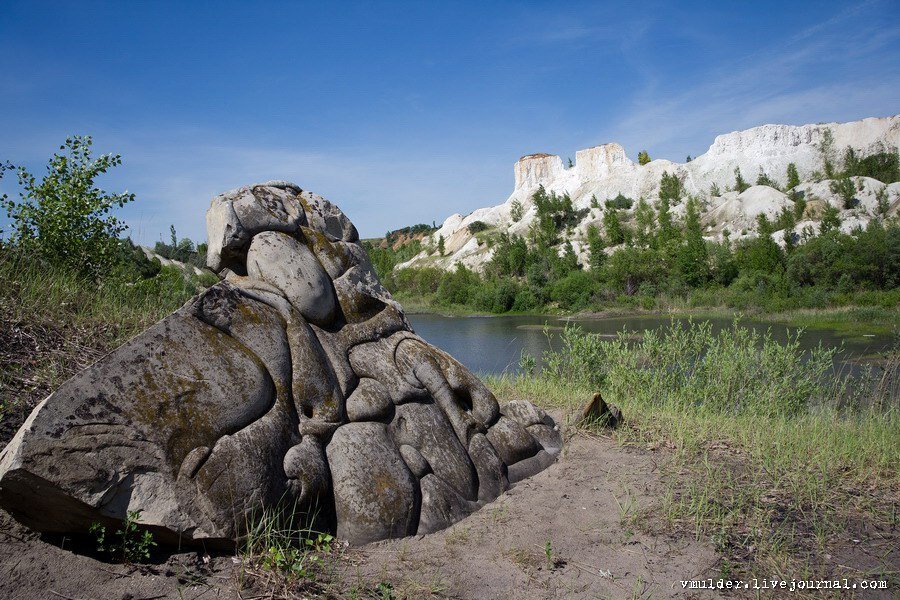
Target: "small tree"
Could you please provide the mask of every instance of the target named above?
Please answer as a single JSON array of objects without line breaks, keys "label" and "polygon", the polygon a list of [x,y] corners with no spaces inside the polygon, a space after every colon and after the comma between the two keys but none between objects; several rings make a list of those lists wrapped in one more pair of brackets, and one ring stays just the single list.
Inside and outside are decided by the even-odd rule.
[{"label": "small tree", "polygon": [[638,154],[638,160],[639,164],[643,166],[651,162],[651,158],[646,150],[641,150]]},{"label": "small tree", "polygon": [[706,282],[709,276],[708,253],[702,234],[698,202],[693,196],[688,196],[684,224],[684,244],[679,247],[677,263],[683,280],[692,286],[697,286]]},{"label": "small tree", "polygon": [[717,197],[721,195],[721,192],[719,187],[717,183],[713,182],[710,187],[710,196],[713,197]]},{"label": "small tree", "polygon": [[820,233],[824,234],[830,231],[836,230],[840,227],[841,223],[838,209],[830,204],[826,204],[822,214],[822,217],[820,223]]},{"label": "small tree", "polygon": [[[0,163],[0,180],[1,182],[6,171],[14,168],[11,164],[5,163]],[[8,198],[7,194],[0,194],[0,206],[3,206],[5,208]],[[3,240],[4,230],[0,227],[0,249],[4,248],[3,247]]]},{"label": "small tree", "polygon": [[120,235],[128,228],[109,212],[134,200],[134,193],[110,194],[96,187],[95,179],[122,162],[121,155],[105,154],[93,159],[91,150],[92,140],[90,136],[72,136],[59,148],[65,152],[53,155],[49,161],[46,174],[40,182],[23,167],[18,167],[18,179],[21,187],[20,200],[2,198],[2,204],[13,225],[11,242],[22,249],[39,255],[50,263],[63,265],[89,276],[97,276],[119,262],[123,256]]},{"label": "small tree", "polygon": [[574,163],[571,157],[568,158],[567,167],[570,169],[574,167]]},{"label": "small tree", "polygon": [[470,234],[474,235],[487,230],[491,228],[486,222],[480,221],[475,221],[468,225],[467,228]]},{"label": "small tree", "polygon": [[670,175],[666,171],[661,175],[659,194],[660,199],[665,199],[671,204],[677,203],[684,193],[682,182],[674,173]]},{"label": "small tree", "polygon": [[795,163],[789,163],[787,167],[787,178],[786,189],[790,190],[800,184],[800,180],[798,172]]},{"label": "small tree", "polygon": [[739,193],[741,193],[748,189],[750,186],[743,178],[742,174],[739,167],[736,167],[734,171],[735,179],[735,185],[734,189]]},{"label": "small tree", "polygon": [[756,185],[767,186],[775,189],[779,189],[778,184],[768,176],[760,165],[758,176],[756,181]]},{"label": "small tree", "polygon": [[437,248],[439,256],[443,257],[445,254],[445,242],[444,237],[441,233],[439,236]]},{"label": "small tree", "polygon": [[674,224],[670,210],[670,206],[668,201],[665,197],[661,196],[657,206],[657,221],[658,225],[657,234],[657,239],[659,247],[663,247],[669,242],[678,238],[679,234],[677,229]]},{"label": "small tree", "polygon": [[835,174],[835,168],[833,160],[833,151],[834,143],[833,134],[830,129],[825,129],[822,134],[822,138],[816,146],[819,151],[822,161],[825,178],[830,179],[834,178]]},{"label": "small tree", "polygon": [[796,220],[802,220],[806,209],[807,203],[806,199],[804,198],[802,194],[792,194],[792,198],[794,202],[794,215]]},{"label": "small tree", "polygon": [[882,218],[886,218],[890,207],[890,203],[888,197],[887,187],[885,186],[875,194],[876,200],[876,214]]},{"label": "small tree", "polygon": [[764,237],[769,236],[775,231],[774,226],[765,213],[760,213],[757,217],[757,231],[760,237]]},{"label": "small tree", "polygon": [[603,217],[603,224],[606,235],[606,241],[608,245],[613,246],[626,242],[626,233],[619,217],[618,210],[611,208],[605,211]]},{"label": "small tree", "polygon": [[599,228],[596,225],[592,224],[587,227],[587,240],[589,255],[589,265],[592,270],[597,270],[601,268],[606,257],[604,250],[605,245],[600,234]]},{"label": "small tree", "polygon": [[510,211],[510,215],[513,222],[518,222],[523,218],[524,210],[522,204],[517,198],[512,204]]},{"label": "small tree", "polygon": [[851,209],[855,204],[856,187],[850,177],[845,176],[830,183],[830,190],[837,195],[843,200],[843,205],[844,209]]},{"label": "small tree", "polygon": [[649,247],[654,239],[655,229],[654,219],[655,215],[652,206],[641,196],[635,211],[636,231],[636,237],[637,245],[641,247]]}]

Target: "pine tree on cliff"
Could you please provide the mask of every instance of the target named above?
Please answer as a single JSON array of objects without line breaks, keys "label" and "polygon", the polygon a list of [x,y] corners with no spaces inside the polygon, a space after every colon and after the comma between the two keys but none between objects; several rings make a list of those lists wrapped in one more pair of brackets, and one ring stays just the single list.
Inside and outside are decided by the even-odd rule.
[{"label": "pine tree on cliff", "polygon": [[750,186],[743,177],[739,167],[736,167],[734,171],[735,177],[735,190],[739,193],[743,192],[750,187]]},{"label": "pine tree on cliff", "polygon": [[795,163],[789,163],[787,167],[787,180],[786,189],[790,190],[800,184],[800,180],[798,172]]},{"label": "pine tree on cliff", "polygon": [[636,234],[636,240],[639,247],[649,247],[653,240],[655,232],[655,217],[653,209],[645,199],[641,197],[637,205],[635,212],[635,219],[637,227]]},{"label": "pine tree on cliff", "polygon": [[651,162],[651,158],[646,150],[643,150],[638,153],[638,161],[641,166],[645,165]]},{"label": "pine tree on cliff", "polygon": [[678,266],[683,279],[691,286],[697,286],[706,282],[709,276],[708,253],[705,241],[702,236],[702,228],[700,220],[698,201],[693,196],[689,196],[686,206],[686,212],[684,222],[684,243],[680,246],[678,254]]},{"label": "pine tree on cliff", "polygon": [[606,235],[606,242],[609,246],[613,246],[626,242],[626,237],[625,230],[619,217],[618,210],[609,207],[604,213],[603,218],[603,224]]}]

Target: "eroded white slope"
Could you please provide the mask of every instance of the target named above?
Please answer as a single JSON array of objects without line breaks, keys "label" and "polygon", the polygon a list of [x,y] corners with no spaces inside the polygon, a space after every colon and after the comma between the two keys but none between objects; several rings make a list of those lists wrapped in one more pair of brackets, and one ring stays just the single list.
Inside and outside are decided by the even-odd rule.
[{"label": "eroded white slope", "polygon": [[[531,196],[542,184],[547,191],[570,195],[577,209],[589,209],[571,241],[578,251],[588,224],[601,220],[604,201],[622,194],[635,200],[642,197],[655,201],[663,172],[674,173],[682,180],[686,193],[708,199],[709,205],[704,217],[710,237],[716,237],[724,229],[740,235],[751,235],[757,214],[776,214],[788,199],[777,190],[755,186],[742,194],[730,192],[714,198],[709,191],[714,184],[723,192],[734,183],[734,170],[739,167],[746,181],[753,183],[761,170],[781,185],[786,184],[786,170],[789,163],[795,163],[802,181],[823,167],[819,146],[826,130],[831,130],[834,142],[834,158],[838,158],[848,146],[863,154],[900,145],[900,115],[891,117],[865,119],[860,121],[797,126],[783,125],[766,125],[718,136],[706,153],[687,163],[656,160],[642,166],[630,160],[620,144],[610,143],[578,151],[573,168],[567,168],[557,155],[535,154],[525,156],[515,163],[515,189],[506,201],[495,206],[478,209],[468,215],[451,214],[425,244],[436,248],[439,237],[444,237],[446,256],[425,251],[398,267],[431,265],[449,269],[459,262],[479,271],[490,258],[492,250],[467,231],[470,224],[481,221],[502,231],[524,235],[536,215]],[[860,207],[842,215],[846,223],[867,222],[880,182],[867,180]],[[825,181],[803,189],[826,202],[836,202]],[[520,202],[525,213],[517,223],[512,220],[511,213],[514,202]],[[590,209],[593,196],[597,198],[601,208]]]}]

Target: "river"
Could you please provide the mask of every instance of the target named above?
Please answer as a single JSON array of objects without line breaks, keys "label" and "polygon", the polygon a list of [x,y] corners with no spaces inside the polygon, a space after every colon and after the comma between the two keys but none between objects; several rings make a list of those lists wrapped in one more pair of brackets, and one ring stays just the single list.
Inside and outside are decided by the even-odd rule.
[{"label": "river", "polygon": [[[482,374],[497,374],[515,372],[523,349],[539,359],[543,352],[558,341],[559,333],[567,322],[578,323],[584,330],[612,337],[624,329],[637,332],[669,326],[670,318],[662,316],[631,316],[585,319],[563,319],[558,317],[531,315],[450,317],[432,314],[407,315],[416,332],[426,340],[448,352],[472,371]],[[893,346],[895,339],[892,335],[851,336],[824,329],[806,329],[800,339],[801,346],[807,351],[821,344],[826,347],[843,347],[842,351],[835,357],[835,368],[844,373],[859,371],[858,358],[887,350]],[[788,325],[742,319],[740,324],[763,332],[770,330],[774,339],[782,342],[798,328]],[[710,321],[714,331],[732,327],[732,320],[725,318],[695,318],[695,321]],[[550,327],[549,338],[544,331],[545,324]]]}]

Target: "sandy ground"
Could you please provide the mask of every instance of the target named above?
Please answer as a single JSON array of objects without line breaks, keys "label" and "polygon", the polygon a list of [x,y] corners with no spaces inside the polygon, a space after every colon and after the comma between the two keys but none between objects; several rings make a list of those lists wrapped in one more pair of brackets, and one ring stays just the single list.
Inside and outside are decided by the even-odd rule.
[{"label": "sandy ground", "polygon": [[718,557],[710,546],[689,539],[647,534],[647,510],[662,491],[653,453],[625,449],[606,439],[579,437],[569,443],[560,461],[540,474],[521,483],[472,516],[437,534],[375,544],[359,549],[362,560],[357,569],[362,580],[390,580],[396,589],[422,593],[432,590],[457,598],[653,598],[686,597],[679,580],[715,576]]},{"label": "sandy ground", "polygon": [[[379,583],[389,584],[395,597],[504,598],[630,598],[711,597],[685,594],[679,580],[716,577],[718,557],[711,547],[690,537],[674,537],[653,526],[648,510],[664,489],[656,465],[657,453],[620,447],[609,439],[581,436],[570,440],[557,464],[521,483],[473,515],[443,532],[346,550],[339,560],[332,578],[340,596],[365,597],[377,592]],[[240,598],[270,598],[260,587],[239,590],[240,569],[229,554],[205,559],[202,553],[162,553],[154,564],[129,566],[96,560],[85,543],[57,537],[39,537],[0,513],[0,599],[129,600]]]}]

